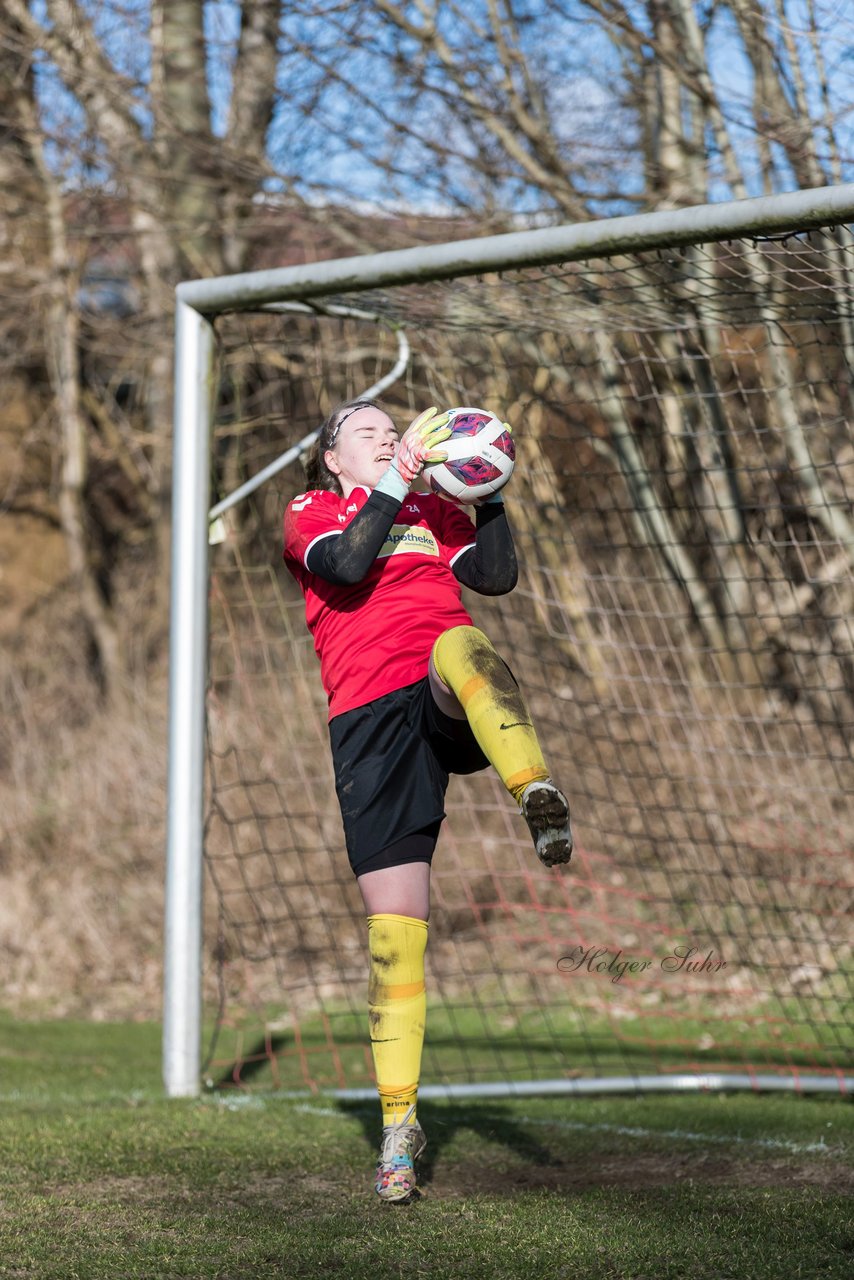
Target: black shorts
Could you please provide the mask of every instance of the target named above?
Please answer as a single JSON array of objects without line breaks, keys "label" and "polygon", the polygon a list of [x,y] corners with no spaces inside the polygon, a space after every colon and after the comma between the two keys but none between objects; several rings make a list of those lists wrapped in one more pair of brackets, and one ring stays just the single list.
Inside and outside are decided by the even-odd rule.
[{"label": "black shorts", "polygon": [[[436,706],[426,678],[331,719],[329,728],[336,785],[350,863],[355,874],[408,861],[429,861],[444,812],[444,798],[451,773],[468,774],[483,770],[489,763],[476,741],[467,721],[450,718]],[[422,832],[423,842],[406,839]],[[401,844],[401,851],[395,852],[392,847]]]}]

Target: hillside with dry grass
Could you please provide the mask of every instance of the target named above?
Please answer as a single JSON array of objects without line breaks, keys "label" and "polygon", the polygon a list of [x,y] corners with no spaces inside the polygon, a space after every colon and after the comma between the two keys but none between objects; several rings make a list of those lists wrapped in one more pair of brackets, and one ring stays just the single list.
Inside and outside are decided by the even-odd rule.
[{"label": "hillside with dry grass", "polygon": [[[465,952],[464,974],[493,965],[505,920],[606,921],[625,937],[641,937],[663,903],[681,928],[714,926],[742,943],[767,975],[779,967],[780,937],[790,937],[800,972],[835,977],[842,962],[835,897],[854,838],[845,804],[851,789],[851,569],[843,534],[854,491],[844,333],[832,244],[821,239],[767,249],[759,265],[744,246],[694,254],[685,264],[648,258],[359,295],[381,324],[351,317],[236,317],[219,324],[213,490],[220,497],[311,429],[334,401],[361,390],[394,361],[396,325],[413,339],[413,366],[389,405],[402,421],[426,402],[488,403],[508,414],[517,429],[520,462],[507,501],[522,560],[522,580],[512,600],[482,611],[524,682],[550,754],[573,795],[583,853],[567,886],[531,885],[501,795],[484,778],[456,788],[446,841],[449,875],[438,886],[433,955],[438,966]],[[83,386],[91,448],[83,493],[88,564],[121,654],[122,678],[107,685],[62,514],[51,395],[44,354],[14,376],[3,430],[2,657],[0,947],[5,958],[5,1000],[15,1008],[156,1016],[160,995],[166,749],[168,514],[146,479],[151,467],[144,395],[149,321],[125,320],[120,341],[104,313],[88,323]],[[215,996],[222,962],[245,981],[247,957],[256,957],[255,994],[303,985],[306,1002],[341,991],[362,962],[355,887],[347,876],[330,779],[321,693],[296,590],[279,563],[280,512],[303,483],[298,468],[235,513],[212,559],[211,793],[205,982]],[[771,266],[782,282],[788,329],[773,326],[763,312],[761,272]],[[330,920],[343,920],[339,951],[323,956]],[[808,440],[815,475],[798,466],[798,440]],[[524,954],[546,965],[551,936]]]}]

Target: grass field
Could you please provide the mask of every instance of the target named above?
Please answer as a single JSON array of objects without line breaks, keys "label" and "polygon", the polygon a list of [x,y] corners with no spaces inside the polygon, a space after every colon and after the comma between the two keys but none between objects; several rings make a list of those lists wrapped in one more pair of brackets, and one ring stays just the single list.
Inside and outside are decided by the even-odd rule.
[{"label": "grass field", "polygon": [[369,1185],[378,1136],[376,1107],[335,1104],[327,1099],[296,1101],[263,1093],[214,1092],[197,1101],[165,1101],[159,1094],[159,1029],[150,1025],[16,1022],[0,1014],[0,1277],[124,1278],[342,1276],[355,1278],[440,1276],[599,1280],[768,1280],[786,1277],[849,1277],[854,1269],[851,1193],[854,1188],[854,1110],[841,1100],[730,1095],[422,1104],[418,1111],[430,1141],[422,1166],[423,1196],[409,1207],[376,1203]]},{"label": "grass field", "polygon": [[[696,1000],[690,1012],[671,1001],[667,1015],[611,1019],[603,1012],[535,1004],[524,1011],[518,994],[510,1005],[504,992],[491,1001],[480,987],[480,1004],[446,998],[429,1006],[422,1078],[452,1081],[562,1078],[571,1062],[581,1074],[598,1076],[657,1073],[671,1070],[720,1072],[801,1070],[805,1073],[841,1069],[854,1062],[854,1033],[842,1001],[823,1007],[821,1020],[810,1021],[794,1002],[767,1002],[738,1019],[718,1013],[713,1004],[703,1011]],[[365,1012],[338,1007],[326,1000],[323,1015],[303,1015],[297,1026],[278,1023],[280,1008],[232,1011],[211,1044],[211,1031],[205,1038],[205,1057],[212,1056],[205,1074],[211,1085],[239,1084],[284,1091],[303,1088],[309,1075],[324,1088],[334,1089],[345,1077],[352,1087],[369,1087],[373,1079],[365,1029]]]}]

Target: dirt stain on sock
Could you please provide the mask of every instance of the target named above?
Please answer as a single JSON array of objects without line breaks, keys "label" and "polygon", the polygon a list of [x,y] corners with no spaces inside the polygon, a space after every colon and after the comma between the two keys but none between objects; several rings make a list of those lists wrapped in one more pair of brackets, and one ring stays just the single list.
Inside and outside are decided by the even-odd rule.
[{"label": "dirt stain on sock", "polygon": [[506,717],[510,723],[502,724],[500,728],[532,727],[529,719],[518,719],[527,715],[527,710],[519,687],[510,669],[485,636],[475,634],[465,640],[465,658],[476,674],[483,678],[490,688],[501,711],[502,718]]}]

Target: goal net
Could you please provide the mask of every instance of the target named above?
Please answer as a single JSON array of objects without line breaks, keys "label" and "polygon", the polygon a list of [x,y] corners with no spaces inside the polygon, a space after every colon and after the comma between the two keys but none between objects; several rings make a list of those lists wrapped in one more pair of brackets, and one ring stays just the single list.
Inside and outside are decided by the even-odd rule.
[{"label": "goal net", "polygon": [[[854,446],[851,429],[854,340],[854,247],[844,227],[789,233],[493,271],[433,282],[341,289],[298,306],[219,315],[215,320],[214,503],[313,432],[332,405],[386,381],[383,400],[401,427],[427,405],[480,404],[512,422],[518,449],[516,473],[504,495],[521,562],[519,587],[500,600],[465,595],[466,606],[512,666],[529,703],[553,776],[570,797],[577,848],[567,869],[540,866],[524,823],[493,772],[452,780],[433,870],[422,1091],[671,1087],[691,1079],[783,1088],[851,1088],[851,882],[854,698]],[[347,861],[332,776],[323,692],[298,590],[281,563],[281,515],[306,482],[298,458],[220,518],[211,550],[205,825],[204,1076],[209,1083],[299,1089],[373,1090],[367,1024],[367,933],[360,897]]]}]

